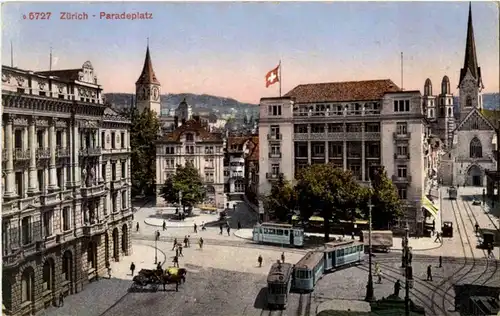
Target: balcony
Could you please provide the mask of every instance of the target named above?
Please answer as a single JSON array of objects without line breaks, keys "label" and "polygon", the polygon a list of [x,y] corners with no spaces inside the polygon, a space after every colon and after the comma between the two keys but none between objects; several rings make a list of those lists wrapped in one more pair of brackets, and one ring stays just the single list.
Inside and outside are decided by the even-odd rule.
[{"label": "balcony", "polygon": [[82,156],[100,156],[102,152],[101,148],[99,147],[90,147],[88,148],[81,148],[79,151],[79,155]]},{"label": "balcony", "polygon": [[284,175],[282,174],[284,173],[278,172],[280,173],[271,172],[273,173],[266,173],[266,179],[271,180],[277,180]]},{"label": "balcony", "polygon": [[396,176],[398,175],[393,175],[392,178],[392,182],[395,183],[407,183],[405,184],[411,183],[411,176],[401,177]]},{"label": "balcony", "polygon": [[28,149],[24,150],[20,148],[16,148],[14,152],[14,160],[21,161],[25,160],[29,160],[30,158],[30,150]]},{"label": "balcony", "polygon": [[105,193],[104,183],[99,185],[97,185],[90,187],[82,187],[81,190],[81,194],[82,198],[90,198],[94,197],[99,196]]},{"label": "balcony", "polygon": [[51,155],[50,154],[50,149],[48,148],[37,148],[36,151],[36,158],[39,159],[49,159]]},{"label": "balcony", "polygon": [[267,134],[267,139],[270,141],[281,141],[282,139],[282,134],[280,133],[276,134]]},{"label": "balcony", "polygon": [[89,237],[96,235],[98,235],[104,233],[106,229],[106,223],[104,222],[100,222],[102,223],[90,224],[86,224],[83,226],[82,227],[82,231],[84,236]]},{"label": "balcony", "polygon": [[119,190],[122,186],[122,180],[120,179],[118,180],[112,180],[110,183],[110,190],[113,191]]},{"label": "balcony", "polygon": [[396,140],[407,140],[411,138],[411,132],[406,132],[405,134],[394,132],[393,134],[393,138]]},{"label": "balcony", "polygon": [[215,183],[215,182],[214,178],[206,178],[205,181],[205,183]]},{"label": "balcony", "polygon": [[271,152],[268,154],[269,158],[281,158],[282,156],[282,154],[280,153],[273,153]]},{"label": "balcony", "polygon": [[59,147],[56,150],[56,156],[57,158],[61,158],[70,157],[70,152],[69,148]]},{"label": "balcony", "polygon": [[409,153],[405,154],[399,154],[395,153],[394,155],[394,159],[399,160],[410,160],[410,155]]},{"label": "balcony", "polygon": [[13,267],[17,265],[19,265],[18,264],[22,258],[22,256],[21,249],[16,249],[11,252],[13,253],[5,254],[2,256],[3,262],[3,267]]},{"label": "balcony", "polygon": [[204,169],[214,169],[214,165],[206,165],[205,164]]},{"label": "balcony", "polygon": [[48,206],[58,204],[60,201],[58,192],[56,192],[54,193],[44,194],[40,195],[40,204],[43,206]]}]

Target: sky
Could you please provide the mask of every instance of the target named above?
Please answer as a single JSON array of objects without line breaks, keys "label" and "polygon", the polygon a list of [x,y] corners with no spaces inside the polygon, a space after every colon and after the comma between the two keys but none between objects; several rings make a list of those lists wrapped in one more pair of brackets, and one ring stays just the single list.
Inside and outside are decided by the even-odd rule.
[{"label": "sky", "polygon": [[[258,103],[260,98],[278,96],[278,84],[265,88],[265,74],[282,62],[282,90],[283,94],[300,84],[326,82],[380,79],[390,78],[401,87],[401,52],[403,52],[403,87],[407,90],[423,90],[425,78],[430,78],[437,94],[443,75],[448,75],[453,89],[457,88],[460,69],[463,65],[469,2],[291,2],[243,3],[87,2],[17,3],[2,4],[2,64],[11,66],[11,40],[15,67],[31,70],[49,70],[50,46],[53,53],[52,69],[78,68],[89,59],[105,92],[135,92],[135,83],[142,70],[148,38],[155,73],[162,86],[162,93],[202,93],[233,98],[243,102]],[[472,9],[477,53],[486,92],[499,92],[499,6],[494,2],[472,2]],[[101,13],[152,13],[151,19],[137,20],[107,20],[99,18]],[[60,20],[60,12],[87,13],[89,20]],[[30,20],[29,12],[51,12],[50,20]]]}]

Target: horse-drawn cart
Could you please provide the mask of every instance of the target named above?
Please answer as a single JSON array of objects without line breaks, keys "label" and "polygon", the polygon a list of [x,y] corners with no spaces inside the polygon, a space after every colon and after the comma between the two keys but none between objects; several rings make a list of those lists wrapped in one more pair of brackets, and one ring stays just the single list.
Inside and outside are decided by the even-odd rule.
[{"label": "horse-drawn cart", "polygon": [[172,283],[176,283],[176,291],[178,291],[178,286],[181,282],[185,284],[186,274],[187,273],[186,269],[180,268],[176,268],[175,274],[171,272],[175,272],[170,268],[166,270],[159,270],[141,269],[136,276],[133,277],[133,281],[132,288],[138,288],[143,289],[152,285],[156,290],[159,284],[163,285],[163,289],[166,290],[165,288],[166,284]]}]

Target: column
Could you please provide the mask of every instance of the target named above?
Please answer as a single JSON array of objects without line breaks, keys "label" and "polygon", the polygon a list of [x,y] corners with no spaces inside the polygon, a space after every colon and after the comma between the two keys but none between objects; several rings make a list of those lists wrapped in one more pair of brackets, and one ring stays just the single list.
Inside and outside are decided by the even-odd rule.
[{"label": "column", "polygon": [[102,145],[101,147],[102,142],[100,130],[97,130],[95,131],[96,135],[96,146],[97,148],[101,148],[101,154],[99,155],[98,162],[96,168],[96,179],[98,179],[98,183],[101,183],[102,181]]},{"label": "column", "polygon": [[67,133],[66,129],[63,129],[61,135],[61,148],[68,150],[67,141]]},{"label": "column", "polygon": [[344,137],[343,146],[343,169],[344,171],[347,170],[347,142]]},{"label": "column", "polygon": [[327,141],[325,141],[325,163],[328,163],[329,161],[329,142]]},{"label": "column", "polygon": [[33,193],[37,191],[38,184],[37,177],[36,157],[37,153],[36,135],[35,130],[35,125],[36,117],[31,117],[29,122],[28,135],[28,140],[29,144],[28,148],[30,148],[30,155],[29,176],[28,193]]},{"label": "column", "polygon": [[56,161],[56,138],[55,123],[55,119],[52,119],[50,123],[49,132],[49,145],[50,151],[49,174],[49,189],[54,190],[58,189],[57,184]]},{"label": "column", "polygon": [[64,131],[64,135],[65,135],[63,143],[66,147],[69,154],[69,171],[66,167],[67,171],[66,175],[69,187],[73,187],[74,185],[73,165],[74,161],[74,148],[73,139],[72,122],[68,122],[68,127],[69,142],[66,136],[66,130]]},{"label": "column", "polygon": [[80,149],[79,136],[80,138],[78,127],[78,122],[75,121],[73,127],[72,125],[73,131],[73,147],[74,151],[71,155],[73,159],[73,179],[75,186],[80,186],[80,177],[81,177],[79,165],[79,147]]},{"label": "column", "polygon": [[5,171],[6,175],[6,182],[5,180],[6,185],[5,190],[4,197],[11,197],[15,195],[15,177],[13,165],[13,151],[14,147],[13,138],[13,117],[9,116],[7,121],[6,130],[5,128],[6,135],[6,139],[5,148],[7,151],[7,159]]},{"label": "column", "polygon": [[365,155],[366,157],[365,148],[365,124],[363,123],[362,122],[361,133],[362,138],[361,143],[361,160],[362,158],[361,165],[361,180],[363,181],[368,180],[368,176],[367,178],[366,173],[365,167],[366,163]]},{"label": "column", "polygon": [[312,154],[311,141],[308,140],[307,142],[308,150],[308,164],[311,165],[312,161]]}]

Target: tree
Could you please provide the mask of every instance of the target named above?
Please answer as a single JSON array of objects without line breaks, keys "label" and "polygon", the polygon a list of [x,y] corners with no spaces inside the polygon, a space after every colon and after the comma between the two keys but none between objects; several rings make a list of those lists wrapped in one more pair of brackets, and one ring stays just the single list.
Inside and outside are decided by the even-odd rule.
[{"label": "tree", "polygon": [[166,180],[163,190],[163,196],[168,203],[175,203],[179,202],[179,196],[184,212],[187,206],[190,209],[197,204],[201,203],[204,200],[206,191],[202,179],[197,170],[192,164],[186,164],[186,166],[177,166],[175,175],[173,177]]},{"label": "tree", "polygon": [[137,109],[133,109],[128,112],[132,124],[130,132],[130,140],[132,152],[131,156],[132,184],[132,195],[151,195],[155,193],[156,177],[156,142],[160,128],[159,121],[155,112],[146,109],[140,114]]},{"label": "tree", "polygon": [[330,225],[330,221],[337,222],[342,219],[351,219],[355,217],[355,212],[363,198],[361,186],[355,180],[350,171],[345,171],[330,164],[320,164],[308,166],[300,172],[297,178],[296,191],[301,216],[302,220],[306,221],[312,216],[317,214],[324,219],[324,225],[325,241],[329,241]]},{"label": "tree", "polygon": [[281,176],[280,177],[277,182],[273,183],[270,194],[264,197],[263,201],[264,207],[269,214],[280,221],[288,221],[293,212],[297,205],[297,197],[296,192],[293,186]]},{"label": "tree", "polygon": [[[388,177],[384,167],[380,165],[378,168],[374,168],[370,175],[372,185],[372,189],[365,194],[364,203],[368,203],[368,198],[371,197],[371,202],[373,206],[372,211],[372,224],[375,229],[385,229],[397,219],[403,216],[403,209],[396,188],[392,182]],[[367,207],[363,208],[367,210]]]}]

